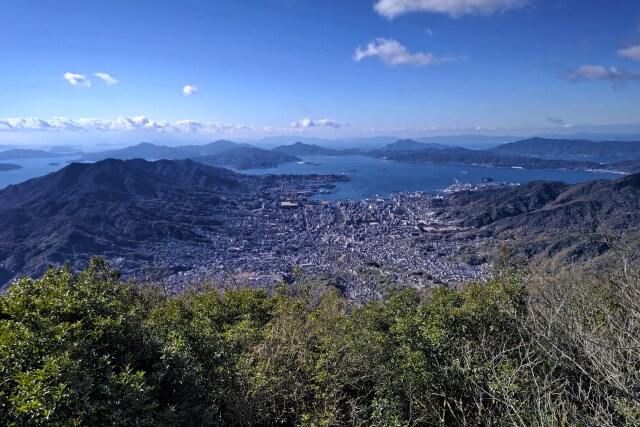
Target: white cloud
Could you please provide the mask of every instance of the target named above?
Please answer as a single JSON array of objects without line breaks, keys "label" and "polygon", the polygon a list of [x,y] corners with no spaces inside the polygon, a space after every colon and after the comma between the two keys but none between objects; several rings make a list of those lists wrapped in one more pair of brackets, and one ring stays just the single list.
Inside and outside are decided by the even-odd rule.
[{"label": "white cloud", "polygon": [[182,91],[182,92],[185,96],[189,96],[190,95],[195,94],[198,92],[198,88],[195,86],[189,85],[185,85]]},{"label": "white cloud", "polygon": [[[285,133],[293,131],[294,127],[257,127],[240,124],[226,124],[207,122],[201,122],[194,120],[181,120],[173,121],[149,119],[145,116],[121,116],[114,120],[93,118],[72,119],[63,117],[57,117],[47,120],[36,118],[0,118],[0,132],[13,131],[79,132],[108,131],[133,132],[134,131],[169,132],[195,134],[207,134],[228,132],[232,133],[243,132],[266,132]],[[307,127],[337,127],[348,126],[348,123],[325,120],[305,121],[294,128]]]},{"label": "white cloud", "polygon": [[47,121],[41,119],[33,118],[8,118],[6,119],[0,119],[1,123],[10,130],[19,130],[42,129],[44,130],[53,128]]},{"label": "white cloud", "polygon": [[118,83],[119,81],[110,75],[106,73],[101,73],[97,72],[93,74],[93,75],[103,80],[106,84],[110,85],[114,85]]},{"label": "white cloud", "polygon": [[63,76],[69,83],[75,86],[81,86],[90,87],[91,83],[89,79],[84,75],[67,72]]},{"label": "white cloud", "polygon": [[155,121],[143,116],[126,117],[122,116],[114,120],[109,120],[93,118],[86,118],[74,119],[58,117],[48,120],[36,118],[0,118],[0,130],[9,131],[127,131],[146,130],[162,132],[183,132],[188,133],[201,131],[209,133],[221,131],[222,127],[209,123],[204,124],[193,120],[182,120],[171,122],[163,120]]},{"label": "white cloud", "polygon": [[430,36],[433,36],[434,35],[434,31],[430,28],[425,28],[425,33]]},{"label": "white cloud", "polygon": [[313,120],[306,118],[293,122],[288,127],[268,126],[259,127],[240,124],[225,124],[185,119],[173,121],[149,119],[145,116],[121,116],[114,120],[93,118],[86,118],[72,119],[64,117],[56,117],[47,120],[38,118],[0,118],[0,132],[94,132],[98,131],[107,132],[131,132],[142,131],[164,133],[199,134],[203,135],[221,133],[240,134],[255,133],[269,133],[284,134],[307,129],[323,129],[350,128],[349,123],[328,119]]},{"label": "white cloud", "polygon": [[250,132],[259,131],[266,132],[285,133],[308,128],[345,128],[350,127],[349,123],[328,119],[313,120],[306,118],[294,122],[288,127],[277,127],[267,126],[259,128],[238,123],[231,125],[193,120],[178,120],[174,121],[149,119],[145,116],[134,116],[130,117],[122,116],[114,120],[89,118],[72,119],[65,117],[57,117],[47,120],[30,117],[10,118],[0,118],[0,131],[33,131],[66,132],[117,131],[127,132],[132,131],[172,132],[185,133],[203,133],[201,134],[228,132]]},{"label": "white cloud", "polygon": [[404,14],[415,12],[440,13],[455,17],[472,14],[484,15],[488,15],[505,12],[512,9],[520,8],[530,3],[530,0],[378,0],[375,4],[374,9],[381,15],[391,19]]},{"label": "white cloud", "polygon": [[632,46],[627,48],[618,50],[618,55],[622,57],[628,58],[636,61],[640,61],[640,45],[635,45],[637,46]]},{"label": "white cloud", "polygon": [[585,81],[610,81],[614,83],[618,86],[623,85],[625,82],[635,80],[640,80],[640,72],[633,72],[615,67],[607,67],[600,65],[584,65],[570,72],[565,75],[565,79],[572,82]]},{"label": "white cloud", "polygon": [[564,119],[557,117],[548,117],[547,120],[552,123],[564,127],[562,128],[570,129],[568,128],[573,128],[573,124],[567,123],[564,122]]},{"label": "white cloud", "polygon": [[462,58],[452,56],[438,57],[428,52],[410,53],[405,46],[393,39],[378,38],[369,43],[365,49],[358,47],[355,52],[353,59],[358,62],[367,57],[377,57],[383,62],[392,66],[401,65],[424,66],[453,61]]},{"label": "white cloud", "polygon": [[347,127],[351,126],[346,122],[342,122],[330,119],[312,120],[308,118],[304,118],[290,123],[290,128],[299,128],[322,127],[331,127],[336,128]]}]

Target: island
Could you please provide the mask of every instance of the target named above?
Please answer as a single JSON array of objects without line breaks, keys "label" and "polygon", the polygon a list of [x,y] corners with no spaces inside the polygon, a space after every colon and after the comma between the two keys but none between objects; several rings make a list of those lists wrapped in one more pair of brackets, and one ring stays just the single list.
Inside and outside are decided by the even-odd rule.
[{"label": "island", "polygon": [[0,163],[0,171],[6,171],[20,169],[23,167],[21,166],[16,164],[8,163]]}]

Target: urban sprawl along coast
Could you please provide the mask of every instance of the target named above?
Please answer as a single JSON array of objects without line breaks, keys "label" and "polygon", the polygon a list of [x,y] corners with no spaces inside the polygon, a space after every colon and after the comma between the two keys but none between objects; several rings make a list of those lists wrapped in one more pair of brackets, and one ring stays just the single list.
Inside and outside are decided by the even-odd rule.
[{"label": "urban sprawl along coast", "polygon": [[[446,209],[446,201],[442,196],[419,192],[397,192],[386,198],[381,197],[358,200],[338,200],[334,202],[313,200],[332,189],[334,181],[345,179],[335,175],[324,177],[320,176],[299,177],[289,182],[278,177],[276,185],[234,201],[234,209],[212,209],[211,214],[221,225],[212,230],[203,228],[196,230],[202,238],[198,241],[170,240],[150,243],[142,249],[153,256],[153,265],[174,266],[167,283],[176,288],[182,288],[205,278],[212,283],[269,286],[291,279],[292,270],[308,279],[323,277],[355,298],[371,298],[387,284],[407,283],[420,288],[444,283],[450,285],[486,278],[486,264],[479,255],[487,239],[473,236],[450,220],[442,220],[438,218]],[[502,184],[492,183],[470,186],[456,183],[445,192],[477,189],[485,186]]]}]

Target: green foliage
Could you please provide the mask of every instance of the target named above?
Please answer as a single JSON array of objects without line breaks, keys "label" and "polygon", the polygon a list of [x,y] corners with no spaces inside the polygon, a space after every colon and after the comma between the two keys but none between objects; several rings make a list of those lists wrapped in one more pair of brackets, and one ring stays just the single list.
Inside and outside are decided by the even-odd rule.
[{"label": "green foliage", "polygon": [[[281,287],[274,295],[251,289],[200,292],[168,297],[153,288],[142,288],[122,281],[102,260],[94,259],[87,270],[74,274],[68,267],[49,270],[40,280],[21,279],[0,300],[0,424],[10,426],[29,425],[63,426],[76,425],[243,425],[364,426],[561,425],[634,424],[640,412],[633,383],[625,388],[603,374],[596,378],[597,361],[568,339],[568,323],[553,326],[554,336],[542,336],[535,314],[545,307],[538,301],[535,311],[521,275],[506,267],[487,284],[470,284],[458,290],[439,288],[420,294],[411,289],[392,291],[385,300],[356,306],[328,287],[321,293]],[[634,314],[621,298],[620,287],[591,287],[579,296],[589,302],[580,305],[591,318],[579,318],[578,310],[570,313],[577,326],[591,324],[600,332],[618,318],[629,324]],[[586,374],[554,353],[550,344],[572,351]],[[620,379],[637,374],[637,360],[620,366]],[[595,337],[613,346],[616,332],[611,328]],[[631,362],[636,354],[620,351]],[[597,407],[588,404],[589,399],[603,403]],[[589,394],[584,395],[583,384],[590,384]],[[594,381],[604,384],[602,394]]]},{"label": "green foliage", "polygon": [[153,425],[149,415],[155,407],[152,391],[141,368],[152,351],[139,326],[143,314],[135,302],[135,291],[118,281],[118,275],[109,270],[105,262],[95,259],[87,270],[75,275],[67,267],[48,271],[41,280],[23,279],[12,287],[0,301],[0,309],[3,319],[0,331],[0,364],[2,371],[1,391],[4,404],[0,408],[3,425],[94,425],[107,422],[119,426],[125,418],[142,425]]}]

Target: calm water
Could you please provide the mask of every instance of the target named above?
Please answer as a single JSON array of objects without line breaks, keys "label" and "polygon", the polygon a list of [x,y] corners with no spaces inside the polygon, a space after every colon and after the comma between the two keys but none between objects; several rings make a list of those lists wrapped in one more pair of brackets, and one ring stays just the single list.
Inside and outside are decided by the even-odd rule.
[{"label": "calm water", "polygon": [[[490,168],[474,166],[441,165],[427,164],[411,164],[388,161],[360,156],[327,157],[323,156],[308,156],[303,158],[306,162],[319,163],[318,165],[290,163],[276,168],[247,170],[243,172],[253,174],[307,174],[312,173],[325,174],[329,173],[340,174],[344,173],[350,178],[350,182],[338,184],[332,194],[319,196],[323,199],[350,198],[354,199],[370,197],[377,195],[388,196],[395,191],[421,191],[436,192],[452,184],[455,178],[462,182],[477,183],[484,177],[489,177],[497,181],[520,183],[536,180],[555,180],[574,183],[597,179],[616,179],[621,175],[576,171],[548,170],[526,170],[503,168]],[[59,170],[78,157],[64,157],[60,158],[30,159],[13,160],[9,162],[21,165],[24,169],[0,172],[0,190],[9,185],[14,184]],[[59,163],[59,165],[50,165],[50,163]]]},{"label": "calm water", "polygon": [[621,176],[616,174],[558,170],[528,170],[504,168],[491,168],[476,166],[443,165],[393,162],[361,156],[326,157],[321,155],[301,157],[305,162],[320,163],[316,165],[292,163],[282,165],[276,168],[248,170],[244,173],[259,174],[271,173],[276,174],[345,173],[351,180],[347,183],[339,183],[333,194],[320,196],[324,199],[364,198],[379,195],[386,197],[396,191],[425,191],[434,193],[452,184],[456,178],[461,182],[478,183],[484,177],[500,182],[523,183],[536,180],[554,180],[575,183],[598,179],[615,179]]},{"label": "calm water", "polygon": [[[0,190],[11,184],[16,184],[32,178],[43,176],[56,171],[68,165],[68,161],[72,161],[78,158],[78,156],[71,156],[67,157],[44,158],[32,159],[13,159],[1,162],[6,163],[18,164],[24,168],[7,171],[0,171]],[[59,163],[59,165],[50,165],[50,163]]]}]

